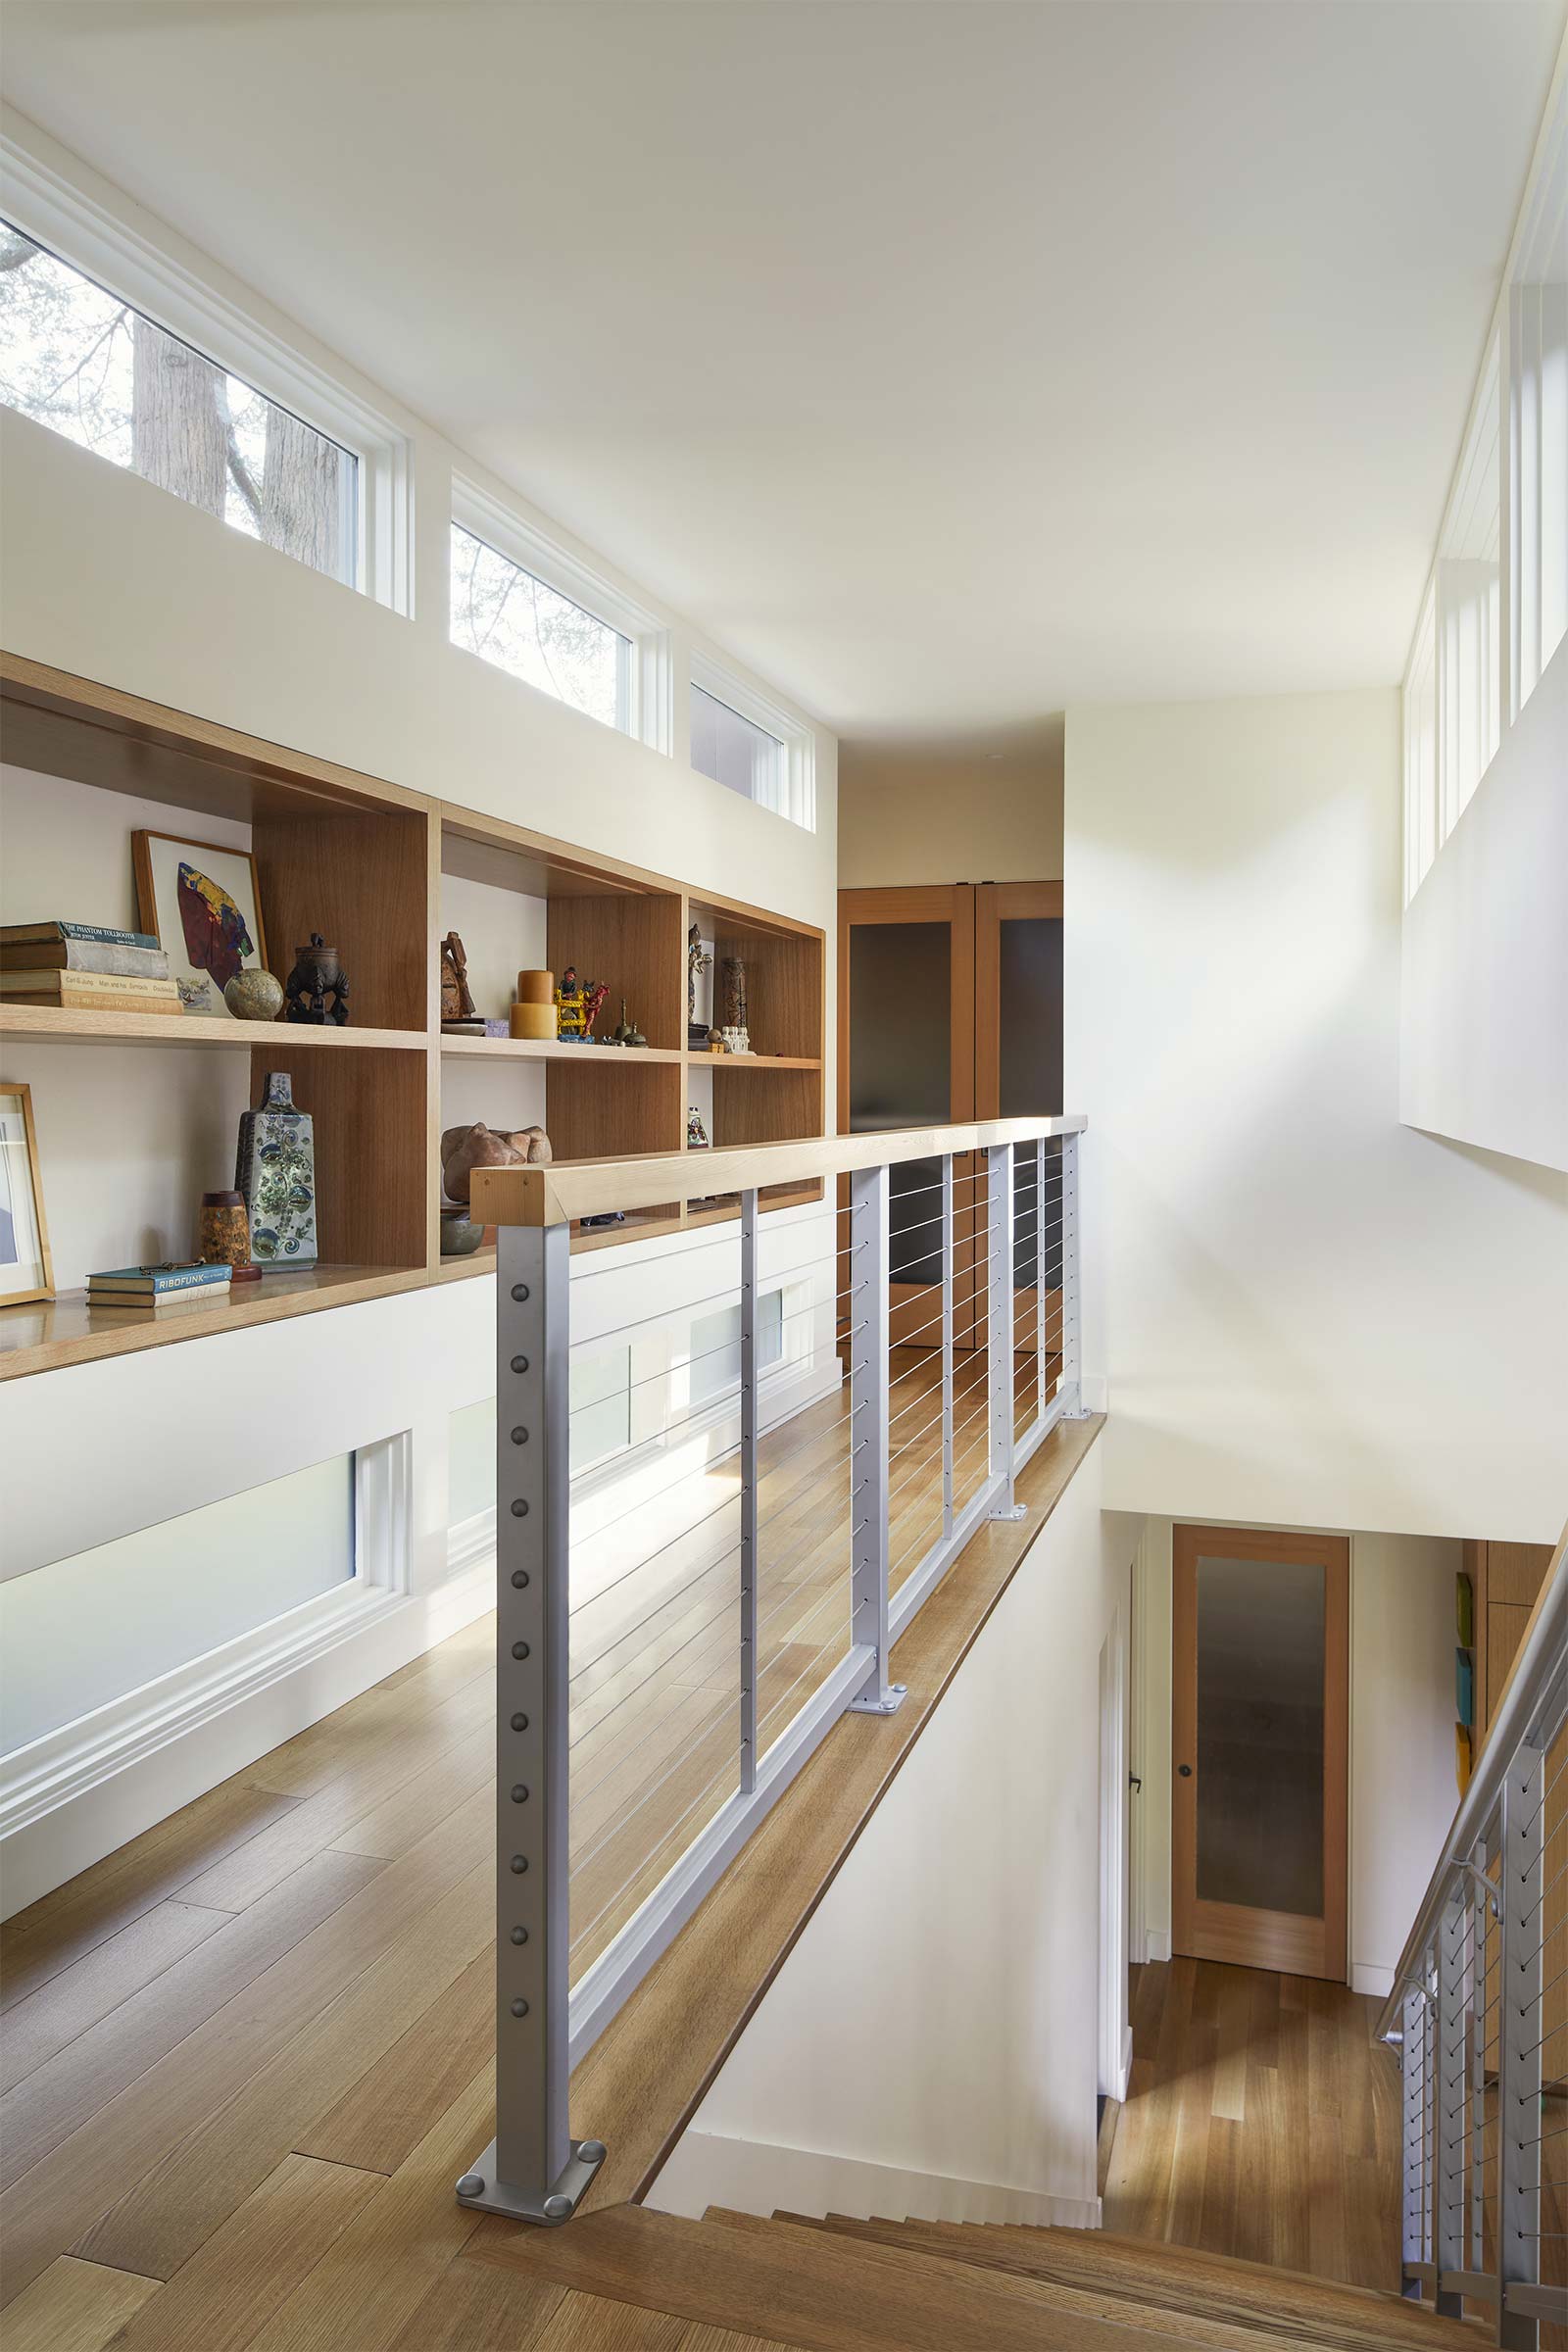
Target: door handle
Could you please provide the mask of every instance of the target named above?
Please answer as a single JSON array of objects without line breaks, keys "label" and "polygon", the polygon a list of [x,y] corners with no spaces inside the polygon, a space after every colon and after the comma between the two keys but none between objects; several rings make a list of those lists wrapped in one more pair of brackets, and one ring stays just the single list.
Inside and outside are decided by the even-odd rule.
[{"label": "door handle", "polygon": [[1179,1775],[1185,1778],[1192,1777],[1192,1767],[1188,1764],[1184,1763],[1178,1767]]},{"label": "door handle", "polygon": [[1141,1777],[1135,1774],[1129,1773],[1128,1778],[1130,1787],[1141,1793],[1142,1784]]}]

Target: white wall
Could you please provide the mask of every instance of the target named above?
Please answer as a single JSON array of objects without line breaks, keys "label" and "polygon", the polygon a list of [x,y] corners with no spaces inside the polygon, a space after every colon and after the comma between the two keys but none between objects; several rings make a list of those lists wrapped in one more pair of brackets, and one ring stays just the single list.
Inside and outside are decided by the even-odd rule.
[{"label": "white wall", "polygon": [[[836,859],[836,743],[811,720],[819,830],[811,834],[698,774],[686,761],[685,684],[696,640],[679,618],[620,581],[667,628],[675,680],[675,757],[664,758],[531,689],[449,643],[446,575],[453,466],[535,525],[549,520],[30,125],[5,125],[76,194],[368,402],[407,437],[416,542],[411,614],[400,614],[293,562],[13,413],[0,413],[4,495],[1,639],[9,651],[824,927],[833,954]],[[5,1573],[16,1575],[355,1446],[409,1432],[398,1511],[371,1515],[371,1585],[293,1649],[267,1635],[212,1652],[209,1664],[9,1759],[0,1780],[7,1906],[24,1902],[273,1745],[488,1604],[486,1560],[448,1519],[449,1414],[493,1393],[493,1277],[13,1383],[0,1390],[0,1448],[9,1472]],[[6,1052],[5,1075],[32,1083],[62,1283],[126,1256],[138,1232],[183,1250],[199,1190],[230,1181],[242,1078],[225,1054],[90,1052],[48,1043]],[[81,911],[60,902],[62,884],[91,892],[95,915],[130,906],[129,829],[169,818],[122,799],[96,838],[84,824],[62,869],[58,790],[22,776],[7,793],[7,917]],[[442,1092],[446,1116],[538,1116],[537,1078],[489,1079],[455,1067]],[[474,889],[457,882],[446,892],[447,919],[472,928],[487,990],[537,954],[502,949]],[[636,1253],[626,1260],[626,1315],[637,1312]],[[612,582],[612,564],[574,549]],[[88,1432],[94,1474],[81,1476]]]},{"label": "white wall", "polygon": [[1568,1498],[1568,1183],[1559,1175],[1401,1126],[1397,1073],[1400,918],[1398,703],[1393,690],[1208,704],[1084,709],[1067,713],[1064,854],[1066,1100],[1090,1118],[1084,1152],[1087,1368],[1113,1374],[1105,1477],[1107,1503],[1154,1515],[1554,1542]]},{"label": "white wall", "polygon": [[[1455,1574],[1462,1561],[1458,1541],[1355,1532],[1350,1538],[1348,1823],[1349,1827],[1348,1946],[1349,1983],[1360,1993],[1385,1993],[1458,1801],[1454,1747]],[[1135,1909],[1144,1934],[1132,1956],[1163,1961],[1171,1956],[1171,1609],[1173,1522],[1152,1516],[1146,1523],[1137,1573],[1133,1769],[1143,1782],[1135,1806]]]},{"label": "white wall", "polygon": [[976,749],[962,756],[895,745],[863,744],[843,746],[840,760],[838,836],[840,888],[907,886],[956,882],[1055,880],[1062,872],[1062,736],[1059,715],[1035,743],[994,754]]},{"label": "white wall", "polygon": [[1408,1125],[1568,1171],[1568,642],[1562,643],[1405,910],[1403,919],[1399,1111]]},{"label": "white wall", "polygon": [[1099,2218],[1095,2171],[1099,1870],[1098,1663],[1114,1611],[1125,1604],[1137,1522],[1101,1511],[1101,1440],[1080,1468],[655,2183],[649,2201],[660,2208],[698,2214],[710,2200],[766,2213],[776,2206],[932,2218],[1091,2223]]}]

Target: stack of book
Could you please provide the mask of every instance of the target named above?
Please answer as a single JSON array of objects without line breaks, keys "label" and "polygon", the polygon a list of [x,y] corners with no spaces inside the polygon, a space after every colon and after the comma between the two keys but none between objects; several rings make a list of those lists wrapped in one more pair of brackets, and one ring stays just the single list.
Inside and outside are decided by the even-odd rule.
[{"label": "stack of book", "polygon": [[167,954],[151,934],[58,920],[0,926],[0,1000],[14,1004],[47,1004],[70,1008],[179,1015],[177,984],[170,977]]},{"label": "stack of book", "polygon": [[227,1264],[191,1262],[130,1267],[90,1274],[87,1287],[89,1304],[164,1316],[202,1307],[211,1308],[226,1304],[230,1296],[231,1270]]}]

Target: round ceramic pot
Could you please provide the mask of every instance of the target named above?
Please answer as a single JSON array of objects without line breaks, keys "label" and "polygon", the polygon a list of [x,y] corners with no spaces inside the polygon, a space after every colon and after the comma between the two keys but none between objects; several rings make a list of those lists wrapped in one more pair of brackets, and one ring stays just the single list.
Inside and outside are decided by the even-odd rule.
[{"label": "round ceramic pot", "polygon": [[272,974],[259,966],[237,972],[227,983],[223,992],[224,1003],[232,1016],[238,1019],[270,1022],[276,1018],[284,1001],[282,986]]},{"label": "round ceramic pot", "polygon": [[249,1221],[242,1195],[236,1190],[206,1192],[202,1197],[195,1239],[194,1256],[205,1263],[229,1265],[237,1279],[253,1279],[253,1274]]},{"label": "round ceramic pot", "polygon": [[484,1230],[482,1223],[473,1221],[461,1211],[455,1214],[443,1210],[441,1220],[441,1254],[443,1258],[462,1258],[473,1253],[481,1243]]}]

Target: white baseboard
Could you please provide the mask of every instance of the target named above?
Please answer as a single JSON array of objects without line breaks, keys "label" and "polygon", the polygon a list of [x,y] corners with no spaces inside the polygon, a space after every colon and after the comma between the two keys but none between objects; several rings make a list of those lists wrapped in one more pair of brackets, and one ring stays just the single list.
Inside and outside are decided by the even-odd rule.
[{"label": "white baseboard", "polygon": [[1380,1997],[1386,1996],[1394,1988],[1395,1975],[1393,1969],[1374,1964],[1352,1962],[1350,1974],[1350,1988],[1354,1993]]},{"label": "white baseboard", "polygon": [[699,2219],[710,2204],[764,2216],[780,2208],[817,2217],[833,2212],[855,2217],[1099,2228],[1102,2218],[1100,2198],[1054,2195],[887,2166],[858,2159],[687,2131],[644,2200],[656,2209]]},{"label": "white baseboard", "polygon": [[1117,2085],[1112,2094],[1120,2104],[1124,2104],[1127,2099],[1133,2059],[1134,2037],[1130,2025],[1123,2032]]},{"label": "white baseboard", "polygon": [[0,1773],[0,1916],[7,1918],[331,1712],[486,1611],[494,1601],[493,1526],[481,1546],[456,1546],[455,1573],[428,1594],[414,1595],[358,1584],[306,1606],[13,1753]]},{"label": "white baseboard", "polygon": [[1145,1960],[1149,1962],[1168,1962],[1172,1957],[1172,1936],[1170,1929],[1149,1928],[1145,1936]]}]

